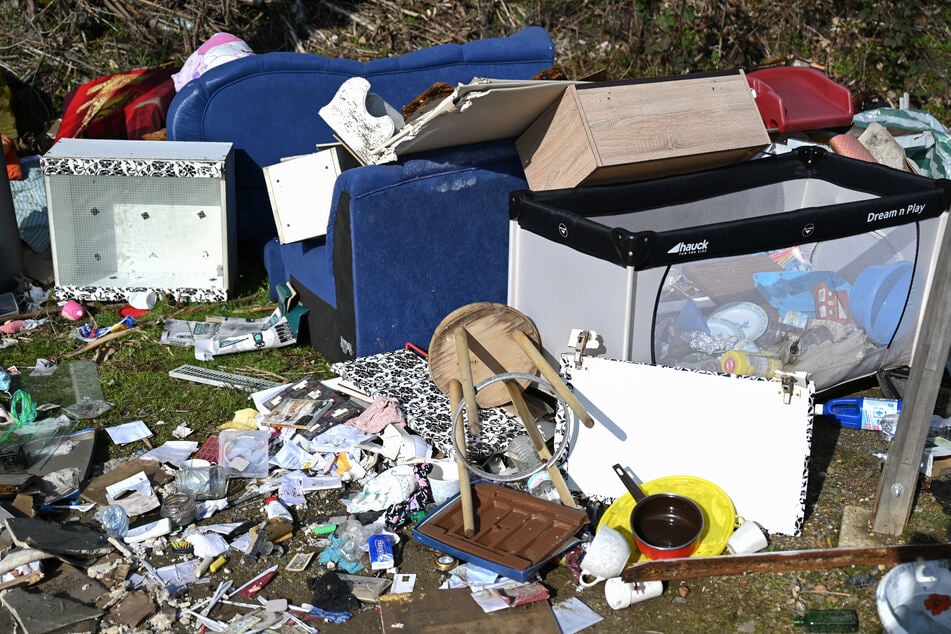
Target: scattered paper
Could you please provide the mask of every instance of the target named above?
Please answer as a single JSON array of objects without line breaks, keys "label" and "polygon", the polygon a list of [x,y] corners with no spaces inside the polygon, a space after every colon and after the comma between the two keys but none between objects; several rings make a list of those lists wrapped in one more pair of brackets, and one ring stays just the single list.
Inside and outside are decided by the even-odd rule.
[{"label": "scattered paper", "polygon": [[168,441],[162,445],[147,452],[141,457],[160,461],[178,467],[184,462],[195,452],[199,444],[195,441],[181,441]]},{"label": "scattered paper", "polygon": [[268,318],[252,319],[223,316],[209,316],[205,322],[166,319],[160,342],[167,345],[182,346],[194,346],[196,360],[211,361],[217,355],[284,347],[296,343],[300,319],[307,310],[296,302],[297,296],[288,283],[278,290],[283,300]]},{"label": "scattered paper", "polygon": [[143,420],[139,420],[112,427],[106,428],[107,433],[115,444],[121,445],[151,437],[153,435]]},{"label": "scattered paper", "polygon": [[212,516],[215,512],[226,509],[228,505],[227,499],[222,499],[218,500],[209,500],[196,503],[196,520],[200,521]]},{"label": "scattered paper", "polygon": [[415,587],[416,577],[416,573],[397,573],[394,577],[390,592],[392,594],[411,593]]},{"label": "scattered paper", "polygon": [[573,634],[583,630],[604,619],[576,597],[572,597],[562,602],[551,605],[553,612],[562,634]]},{"label": "scattered paper", "polygon": [[343,425],[337,425],[317,436],[311,442],[311,451],[317,451],[335,453],[340,453],[348,451],[360,444],[376,436],[374,435],[365,433],[355,428]]}]

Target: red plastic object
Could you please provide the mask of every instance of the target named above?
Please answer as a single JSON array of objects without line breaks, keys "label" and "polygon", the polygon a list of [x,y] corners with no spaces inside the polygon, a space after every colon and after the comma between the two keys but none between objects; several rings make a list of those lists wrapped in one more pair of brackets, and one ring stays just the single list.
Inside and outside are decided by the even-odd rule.
[{"label": "red plastic object", "polygon": [[754,90],[758,109],[768,131],[781,133],[829,128],[839,128],[851,125],[854,114],[851,93],[845,86],[831,80],[821,71],[808,67],[782,66],[753,71],[747,75],[748,84]]}]

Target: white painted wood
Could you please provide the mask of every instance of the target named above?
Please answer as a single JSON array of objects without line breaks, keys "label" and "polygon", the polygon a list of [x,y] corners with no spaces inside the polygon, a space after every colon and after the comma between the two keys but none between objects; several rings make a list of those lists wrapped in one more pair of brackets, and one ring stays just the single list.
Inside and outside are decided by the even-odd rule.
[{"label": "white painted wood", "polygon": [[286,244],[326,234],[327,225],[331,212],[332,195],[336,179],[344,170],[354,166],[355,162],[348,152],[340,145],[335,145],[314,153],[290,158],[263,169],[280,244]]},{"label": "white painted wood", "polygon": [[401,114],[377,95],[370,92],[370,82],[363,77],[353,77],[342,84],[330,102],[319,110],[319,114],[348,148],[365,164],[373,163],[371,150],[385,142],[403,127],[403,119]]}]

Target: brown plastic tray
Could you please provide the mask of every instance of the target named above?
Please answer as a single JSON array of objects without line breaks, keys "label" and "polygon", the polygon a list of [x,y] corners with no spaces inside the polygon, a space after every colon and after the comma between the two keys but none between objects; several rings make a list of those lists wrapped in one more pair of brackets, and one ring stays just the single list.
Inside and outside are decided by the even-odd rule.
[{"label": "brown plastic tray", "polygon": [[526,570],[548,561],[589,521],[585,511],[545,500],[511,488],[480,481],[473,487],[476,533],[468,539],[465,535],[461,501],[458,497],[448,502],[416,527],[417,538],[431,545],[433,541],[450,552],[467,555],[514,570]]}]

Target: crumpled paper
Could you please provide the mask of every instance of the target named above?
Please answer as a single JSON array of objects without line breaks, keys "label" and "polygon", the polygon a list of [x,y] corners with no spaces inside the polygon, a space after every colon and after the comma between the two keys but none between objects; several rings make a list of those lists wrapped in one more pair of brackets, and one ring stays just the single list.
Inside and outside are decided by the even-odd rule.
[{"label": "crumpled paper", "polygon": [[365,483],[362,491],[349,501],[347,505],[348,512],[352,514],[370,511],[382,511],[407,499],[415,489],[416,485],[412,465],[397,465],[379,474]]}]

